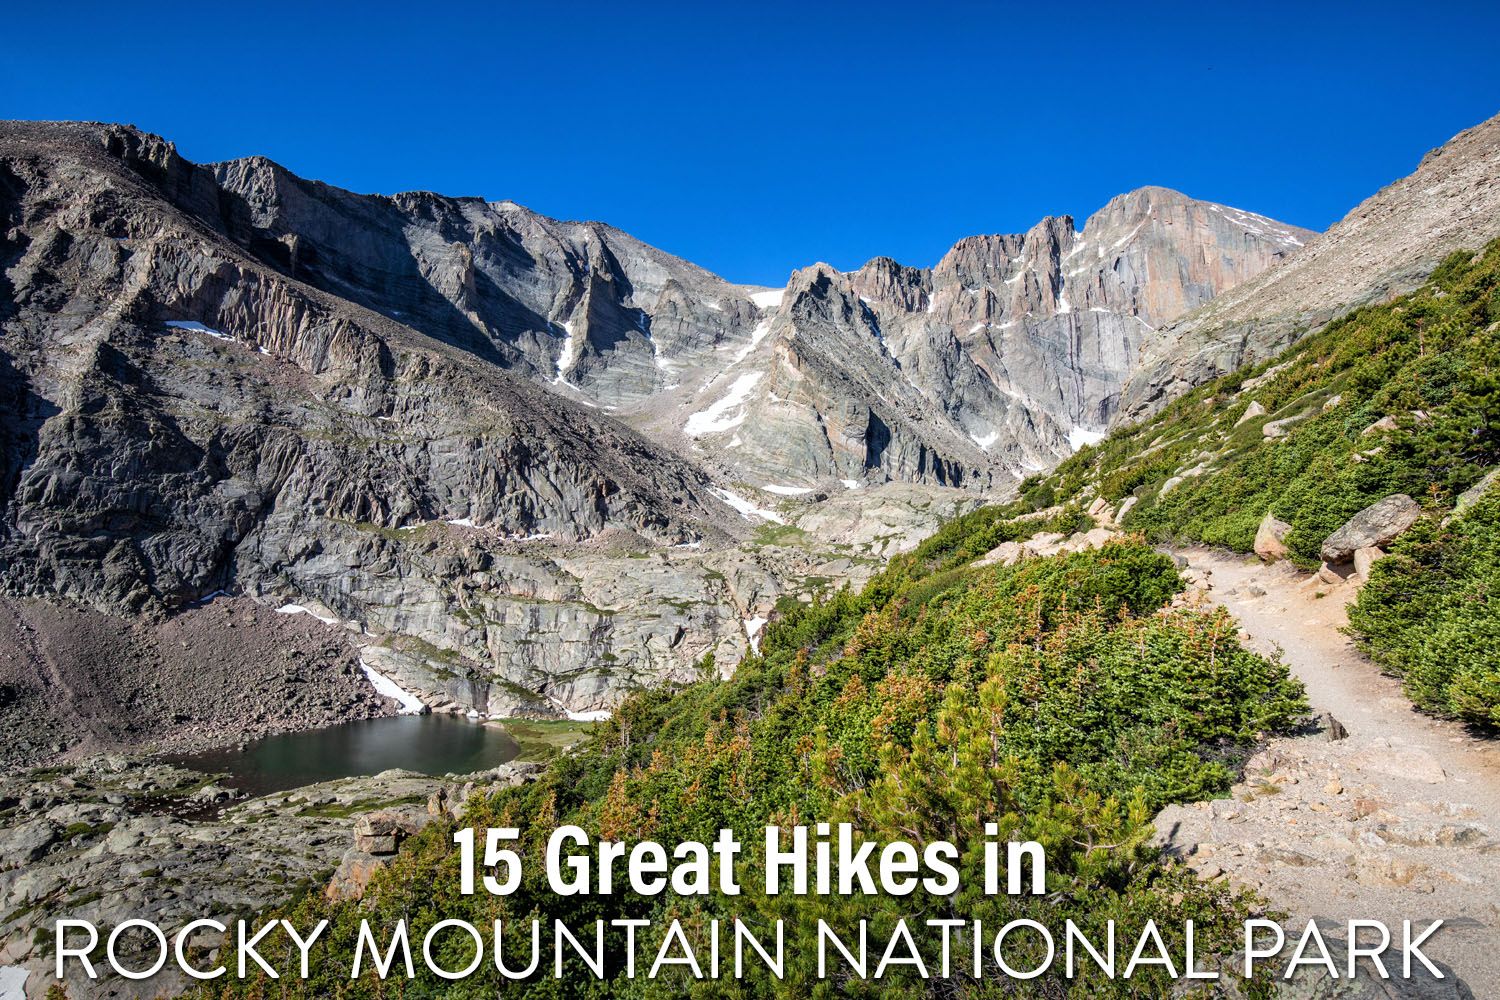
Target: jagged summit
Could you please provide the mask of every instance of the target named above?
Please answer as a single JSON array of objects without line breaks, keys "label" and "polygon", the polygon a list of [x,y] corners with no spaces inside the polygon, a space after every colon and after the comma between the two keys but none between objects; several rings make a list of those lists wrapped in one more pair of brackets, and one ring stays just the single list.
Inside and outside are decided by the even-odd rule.
[{"label": "jagged summit", "polygon": [[1299,336],[1360,305],[1379,301],[1414,288],[1452,251],[1463,248],[1476,250],[1500,233],[1500,115],[1463,132],[1423,157],[1414,173],[1391,184],[1357,206],[1323,236],[1309,241],[1307,248],[1183,318],[1154,341],[1125,390],[1120,419],[1130,422],[1151,414],[1192,387],[1218,375],[1274,355]]}]

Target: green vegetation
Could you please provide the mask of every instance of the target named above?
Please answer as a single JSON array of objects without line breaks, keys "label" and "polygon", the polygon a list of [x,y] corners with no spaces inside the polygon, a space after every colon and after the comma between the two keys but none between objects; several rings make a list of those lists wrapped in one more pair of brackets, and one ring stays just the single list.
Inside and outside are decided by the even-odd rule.
[{"label": "green vegetation", "polygon": [[527,761],[548,761],[584,740],[595,727],[596,723],[565,720],[545,720],[505,719],[502,723],[507,733],[519,744],[521,749],[517,759]]},{"label": "green vegetation", "polygon": [[[1053,475],[1024,483],[1025,505],[1037,508],[1092,484],[1110,501],[1137,498],[1125,524],[1153,541],[1196,542],[1250,551],[1260,519],[1268,512],[1293,526],[1285,541],[1299,565],[1314,567],[1322,541],[1362,508],[1393,494],[1406,493],[1425,505],[1432,516],[1395,544],[1393,558],[1379,562],[1351,612],[1351,628],[1362,649],[1403,680],[1416,705],[1485,726],[1500,726],[1500,614],[1496,567],[1500,562],[1500,504],[1486,499],[1443,527],[1456,496],[1500,464],[1500,241],[1478,254],[1457,252],[1441,265],[1424,288],[1387,304],[1358,310],[1291,348],[1270,364],[1226,376],[1178,400],[1157,417],[1069,458]],[[1262,431],[1267,422],[1289,420],[1284,436],[1268,440]],[[1253,400],[1268,412],[1240,423]],[[1166,481],[1181,477],[1163,496]]]},{"label": "green vegetation", "polygon": [[1391,557],[1375,564],[1370,580],[1350,612],[1350,625],[1362,649],[1403,676],[1406,689],[1419,707],[1489,727],[1500,727],[1500,490],[1493,490],[1446,525],[1425,521],[1398,542]]},{"label": "green vegetation", "polygon": [[[1233,620],[1222,612],[1167,607],[1181,586],[1173,561],[1134,541],[1008,568],[971,564],[994,540],[1022,537],[1060,520],[1010,521],[995,510],[981,510],[950,523],[913,553],[898,557],[865,588],[795,608],[766,630],[762,655],[744,662],[732,681],[703,678],[678,690],[637,692],[578,752],[557,757],[540,780],[472,804],[465,824],[521,828],[527,875],[511,897],[460,896],[451,826],[431,826],[374,879],[362,904],[333,904],[311,893],[290,910],[299,927],[326,916],[333,925],[314,951],[323,978],[275,986],[294,995],[382,996],[391,985],[344,979],[360,918],[389,924],[405,916],[418,933],[442,917],[488,922],[559,918],[578,929],[612,917],[684,922],[694,946],[706,949],[706,919],[737,916],[763,934],[774,919],[788,921],[788,977],[782,982],[760,973],[742,982],[699,982],[675,975],[595,983],[585,974],[562,985],[546,977],[502,987],[513,996],[918,996],[956,986],[964,996],[1164,996],[1171,988],[1159,967],[1117,982],[1089,972],[1077,979],[924,981],[891,971],[878,983],[815,980],[814,919],[852,936],[859,919],[869,920],[876,941],[901,917],[921,922],[939,902],[941,915],[983,920],[988,927],[1026,916],[1058,929],[1066,918],[1097,935],[1111,919],[1133,934],[1153,918],[1171,947],[1180,949],[1183,918],[1197,920],[1199,955],[1231,953],[1252,899],[1195,877],[1148,845],[1151,815],[1165,803],[1223,794],[1257,741],[1294,723],[1306,708],[1283,666],[1240,648]],[[759,892],[762,826],[848,821],[869,840],[951,841],[964,850],[961,891],[953,897],[767,897]],[[545,838],[564,821],[611,840],[711,840],[721,827],[734,828],[746,846],[741,897],[557,897],[547,890],[539,861]],[[984,896],[979,855],[988,821],[1000,824],[1000,839],[1037,840],[1048,850],[1048,894],[1041,897]],[[462,984],[422,980],[412,993],[489,997],[502,984],[488,964]],[[240,997],[268,985],[231,983],[207,988]],[[464,964],[457,938],[447,964]],[[936,941],[918,941],[934,964]]]}]

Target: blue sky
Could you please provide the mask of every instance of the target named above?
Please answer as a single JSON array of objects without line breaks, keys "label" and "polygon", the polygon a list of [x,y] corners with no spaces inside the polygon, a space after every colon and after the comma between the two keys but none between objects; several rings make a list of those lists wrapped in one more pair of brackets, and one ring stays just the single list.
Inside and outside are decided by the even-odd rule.
[{"label": "blue sky", "polygon": [[554,217],[602,219],[736,281],[781,284],[790,270],[819,259],[849,269],[880,253],[911,264],[932,264],[953,241],[970,233],[1023,231],[1045,214],[1088,215],[1116,192],[1156,183],[1321,230],[1454,133],[1500,112],[1500,3],[1088,3],[710,3],[358,4],[21,4],[8,11],[0,60],[0,117],[127,121],[169,137],[194,161],[262,153],[305,175],[364,192],[420,189],[514,200]]}]

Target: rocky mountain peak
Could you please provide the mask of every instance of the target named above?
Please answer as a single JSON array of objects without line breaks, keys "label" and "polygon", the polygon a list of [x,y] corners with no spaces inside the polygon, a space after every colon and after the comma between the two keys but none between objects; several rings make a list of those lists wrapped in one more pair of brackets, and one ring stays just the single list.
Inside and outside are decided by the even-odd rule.
[{"label": "rocky mountain peak", "polygon": [[[1480,248],[1500,231],[1500,115],[1463,132],[1422,158],[1416,171],[1386,187],[1357,206],[1325,234],[1315,239],[1292,233],[1308,246],[1289,249],[1256,276],[1249,276],[1197,310],[1181,315],[1153,341],[1125,390],[1119,419],[1133,421],[1151,414],[1191,387],[1245,365],[1271,357],[1301,336],[1355,307],[1416,288],[1451,251]],[[1247,234],[1287,241],[1287,236],[1261,217],[1215,205],[1220,218],[1235,218]]]}]

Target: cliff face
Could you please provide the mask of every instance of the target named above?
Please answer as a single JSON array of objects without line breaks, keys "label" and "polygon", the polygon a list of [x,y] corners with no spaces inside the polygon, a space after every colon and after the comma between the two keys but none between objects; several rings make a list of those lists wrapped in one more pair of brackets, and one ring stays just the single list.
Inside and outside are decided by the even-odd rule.
[{"label": "cliff face", "polygon": [[1460,134],[1424,158],[1414,173],[1393,183],[1366,200],[1297,255],[1242,284],[1163,330],[1150,344],[1124,391],[1118,418],[1125,423],[1146,417],[1193,387],[1237,368],[1269,359],[1304,334],[1361,305],[1385,301],[1419,286],[1447,255],[1459,249],[1477,250],[1500,233],[1500,120],[1498,116]]},{"label": "cliff face", "polygon": [[1166,189],[1146,188],[1113,199],[1077,232],[1070,218],[1046,218],[1025,235],[976,237],[959,242],[934,269],[907,268],[883,257],[848,275],[822,265],[795,273],[783,291],[736,286],[600,223],[559,222],[514,205],[415,193],[387,197],[358,195],[299,178],[261,157],[213,165],[195,182],[219,190],[212,221],[266,265],[551,387],[558,394],[604,407],[660,443],[753,480],[806,485],[837,479],[993,487],[1052,464],[1111,418],[1118,392],[1152,331],[1295,252],[1312,234],[1248,213],[1191,199]]},{"label": "cliff face", "polygon": [[720,400],[743,396],[698,438],[732,452],[731,462],[746,475],[796,483],[827,476],[857,480],[871,477],[995,487],[1052,464],[1101,431],[1114,413],[1120,389],[1156,328],[1295,252],[1312,234],[1237,210],[1197,201],[1161,188],[1146,188],[1114,199],[1077,230],[1069,217],[1044,219],[1024,235],[974,237],[961,241],[932,269],[908,268],[882,257],[847,275],[822,265],[795,273],[756,348],[706,385]]},{"label": "cliff face", "polygon": [[[739,633],[739,610],[703,570],[688,574],[722,606],[684,642],[686,614],[658,615],[641,601],[617,624],[600,607],[592,628],[562,629],[547,657],[507,657],[507,648],[549,625],[538,611],[517,624],[514,612],[454,617],[458,610],[507,601],[567,618],[587,589],[554,562],[523,555],[534,541],[569,546],[727,544],[744,522],[711,493],[704,473],[598,412],[353,303],[324,294],[248,256],[212,223],[220,197],[210,176],[179,159],[162,141],[110,126],[13,126],[0,133],[0,197],[4,218],[0,399],[6,407],[0,534],[0,578],[14,594],[67,598],[119,613],[160,614],[230,586],[274,601],[312,602],[407,651],[415,686],[477,707],[502,709],[499,681],[566,704],[606,703],[623,686],[691,670],[694,657]],[[618,643],[618,669],[600,665]],[[552,568],[540,583],[532,563]]]}]

